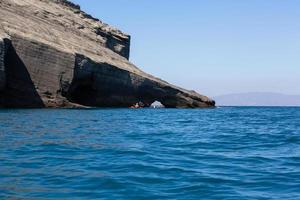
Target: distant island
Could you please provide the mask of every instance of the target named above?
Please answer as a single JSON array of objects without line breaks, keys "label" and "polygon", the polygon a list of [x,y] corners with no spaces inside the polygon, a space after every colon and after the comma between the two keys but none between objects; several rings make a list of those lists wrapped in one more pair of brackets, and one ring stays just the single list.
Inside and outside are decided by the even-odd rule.
[{"label": "distant island", "polygon": [[249,93],[241,93],[231,94],[213,97],[216,101],[218,106],[300,106],[300,95],[288,95],[279,93],[263,92],[253,92]]},{"label": "distant island", "polygon": [[[49,107],[129,107],[139,102],[148,107],[154,102],[158,101],[168,108],[195,108],[214,107],[215,103],[212,99],[192,91],[175,86],[144,72],[129,61],[130,47],[130,36],[104,23],[81,10],[80,6],[66,0],[1,0],[0,7],[0,107],[40,108]],[[158,49],[160,44],[156,44]]]}]

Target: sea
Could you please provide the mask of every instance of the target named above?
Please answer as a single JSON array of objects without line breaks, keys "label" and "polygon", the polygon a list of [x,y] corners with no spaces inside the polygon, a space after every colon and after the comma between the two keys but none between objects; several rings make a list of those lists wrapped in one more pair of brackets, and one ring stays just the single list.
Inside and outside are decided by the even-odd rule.
[{"label": "sea", "polygon": [[220,200],[300,200],[300,107],[221,107],[213,109],[4,109],[0,110],[0,199],[18,200],[22,199],[34,200],[61,199],[65,200],[104,199],[134,199],[141,200],[145,199]]}]

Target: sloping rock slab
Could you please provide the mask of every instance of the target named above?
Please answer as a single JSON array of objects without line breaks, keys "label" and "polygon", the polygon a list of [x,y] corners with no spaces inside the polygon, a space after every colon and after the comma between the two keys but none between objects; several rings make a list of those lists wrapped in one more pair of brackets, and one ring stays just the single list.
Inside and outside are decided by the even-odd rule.
[{"label": "sloping rock slab", "polygon": [[65,0],[2,0],[0,6],[0,106],[9,107],[35,108],[46,107],[128,107],[138,102],[141,102],[148,107],[155,101],[160,101],[166,108],[191,108],[214,107],[215,102],[207,97],[194,92],[177,87],[144,72],[128,61],[130,45],[130,36],[96,19],[80,10],[80,7]]}]

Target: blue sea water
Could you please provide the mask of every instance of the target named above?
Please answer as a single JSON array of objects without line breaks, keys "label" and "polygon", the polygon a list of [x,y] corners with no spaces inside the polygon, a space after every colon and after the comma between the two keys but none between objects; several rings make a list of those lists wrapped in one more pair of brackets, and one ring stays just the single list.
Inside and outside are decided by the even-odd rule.
[{"label": "blue sea water", "polygon": [[79,110],[58,109],[14,110],[5,109],[0,111],[0,199],[156,199],[205,199],[252,200],[286,199],[295,200],[300,199],[300,107],[223,107],[215,109],[142,109],[138,110],[122,109],[101,109]]}]

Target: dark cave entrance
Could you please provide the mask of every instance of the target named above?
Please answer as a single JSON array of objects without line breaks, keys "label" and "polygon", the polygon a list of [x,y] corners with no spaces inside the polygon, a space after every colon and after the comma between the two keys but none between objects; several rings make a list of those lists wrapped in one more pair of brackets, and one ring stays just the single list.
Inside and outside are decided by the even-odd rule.
[{"label": "dark cave entrance", "polygon": [[74,86],[69,95],[69,99],[74,103],[80,104],[86,106],[96,106],[96,101],[97,91],[94,89],[93,88],[91,84],[80,84],[75,86]]}]

